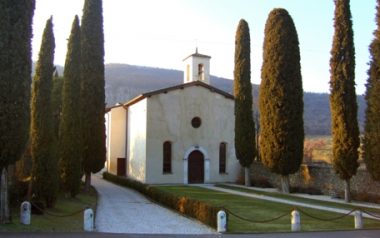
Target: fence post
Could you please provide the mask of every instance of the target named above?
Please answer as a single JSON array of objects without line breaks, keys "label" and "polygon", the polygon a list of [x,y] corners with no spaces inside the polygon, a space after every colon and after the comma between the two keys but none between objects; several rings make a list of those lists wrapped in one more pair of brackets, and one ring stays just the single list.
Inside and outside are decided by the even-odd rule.
[{"label": "fence post", "polygon": [[297,232],[301,230],[300,214],[299,213],[297,210],[293,210],[291,213],[291,231],[293,232]]},{"label": "fence post", "polygon": [[217,213],[217,232],[222,233],[226,232],[227,228],[227,219],[226,212],[222,210]]},{"label": "fence post", "polygon": [[355,223],[355,229],[361,229],[363,228],[363,224],[362,213],[361,211],[355,211],[354,219]]},{"label": "fence post", "polygon": [[84,231],[94,231],[94,214],[92,209],[91,208],[87,208],[86,210],[85,208],[84,215]]},{"label": "fence post", "polygon": [[26,225],[30,225],[31,217],[31,204],[27,201],[25,201],[21,204],[20,209],[20,223]]}]

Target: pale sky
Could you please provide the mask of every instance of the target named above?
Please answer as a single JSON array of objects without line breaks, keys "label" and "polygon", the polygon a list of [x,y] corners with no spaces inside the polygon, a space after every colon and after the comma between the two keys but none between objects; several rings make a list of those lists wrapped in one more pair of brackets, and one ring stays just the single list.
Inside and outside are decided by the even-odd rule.
[{"label": "pale sky", "polygon": [[[261,80],[262,50],[265,23],[269,13],[274,8],[285,8],[292,17],[297,30],[300,43],[302,73],[304,90],[310,92],[329,92],[329,62],[333,31],[333,15],[334,7],[333,0],[103,0],[104,31],[105,37],[105,63],[121,63],[171,69],[183,70],[182,60],[194,52],[197,45],[200,53],[211,56],[211,75],[233,79],[234,57],[234,43],[236,30],[239,20],[243,18],[248,22],[250,28],[251,44],[251,81],[257,85]],[[37,60],[43,30],[47,19],[53,14],[54,32],[56,41],[55,64],[64,66],[67,47],[67,40],[75,13],[81,18],[84,0],[36,0],[33,29],[33,60]],[[376,0],[351,0],[351,7],[356,55],[356,94],[364,94],[369,58],[368,46],[373,38],[373,32],[376,28],[375,19],[375,12]]]}]

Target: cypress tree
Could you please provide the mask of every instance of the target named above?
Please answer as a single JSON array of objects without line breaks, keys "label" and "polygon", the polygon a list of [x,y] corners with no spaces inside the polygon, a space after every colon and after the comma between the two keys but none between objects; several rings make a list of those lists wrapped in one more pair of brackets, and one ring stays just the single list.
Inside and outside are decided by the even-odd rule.
[{"label": "cypress tree", "polygon": [[331,53],[330,66],[330,71],[331,75],[330,82],[330,107],[332,119],[333,160],[334,169],[341,179],[345,181],[345,198],[346,202],[350,202],[350,189],[349,182],[351,177],[356,174],[357,169],[359,165],[358,162],[359,132],[357,118],[357,106],[355,90],[355,55],[351,17],[349,0],[335,0],[334,27],[335,28]]},{"label": "cypress tree", "polygon": [[81,72],[82,76],[81,89],[82,122],[83,162],[82,164],[85,175],[85,190],[88,190],[91,183],[91,173],[95,173],[103,169],[106,158],[105,137],[105,125],[104,121],[105,107],[105,98],[104,59],[104,40],[103,27],[102,0],[85,0],[82,19],[81,32]]},{"label": "cypress tree", "polygon": [[[62,94],[63,78],[59,76],[58,71],[57,73],[56,69],[54,75],[52,79],[51,101],[52,125],[53,135],[51,142],[51,157],[58,161],[59,151],[59,127],[61,115],[62,107]],[[59,183],[59,178],[58,181]]]},{"label": "cypress tree", "polygon": [[57,197],[58,189],[58,171],[57,160],[54,155],[53,150],[54,133],[53,128],[53,115],[51,107],[51,101],[52,81],[54,70],[54,50],[55,46],[53,30],[52,17],[47,21],[43,36],[39,56],[36,67],[36,72],[34,77],[32,86],[31,115],[31,151],[33,163],[32,173],[33,189],[37,199],[45,201],[47,207],[53,207]]},{"label": "cypress tree", "polygon": [[69,39],[65,65],[64,70],[64,80],[62,96],[63,96],[62,115],[60,126],[60,157],[61,179],[64,190],[74,197],[79,193],[79,191],[81,180],[81,156],[80,129],[80,103],[80,84],[81,80],[80,67],[81,52],[80,39],[80,29],[78,16],[76,16],[73,22],[71,32]]},{"label": "cypress tree", "polygon": [[21,0],[17,1],[9,0],[2,0],[0,3],[0,101],[0,173],[4,180],[1,181],[0,218],[0,223],[7,223],[10,219],[9,213],[8,196],[7,169],[8,165],[13,164],[21,158],[27,144],[30,119],[30,100],[31,66],[32,66],[31,55],[32,20],[35,7],[35,0]]},{"label": "cypress tree", "polygon": [[289,182],[288,175],[297,172],[303,159],[303,143],[304,139],[303,116],[303,94],[300,61],[300,54],[298,37],[295,26],[291,17],[285,9],[274,9],[270,13],[266,22],[265,29],[265,35],[263,51],[263,62],[261,75],[262,79],[260,89],[259,97],[260,119],[260,153],[263,164],[273,172],[281,175],[282,181],[282,192],[289,193]]},{"label": "cypress tree", "polygon": [[374,38],[369,48],[371,57],[369,65],[370,67],[368,71],[368,77],[366,85],[366,89],[365,98],[367,103],[363,147],[364,155],[364,159],[367,169],[375,181],[380,181],[380,110],[380,1],[378,0],[376,10],[377,10],[376,19],[377,28],[374,33]]},{"label": "cypress tree", "polygon": [[53,77],[52,85],[51,104],[52,111],[53,117],[53,121],[52,125],[53,125],[54,136],[54,140],[58,141],[59,135],[59,127],[62,110],[62,95],[63,81],[63,77],[60,77],[57,71],[55,71],[55,73]]},{"label": "cypress tree", "polygon": [[251,78],[250,51],[250,36],[248,23],[243,19],[241,19],[236,32],[235,45],[235,57],[234,80],[235,111],[235,148],[236,156],[240,163],[244,167],[245,179],[245,185],[250,187],[250,172],[249,168],[252,163],[256,153],[255,148],[255,125],[253,120],[252,97],[252,87],[250,79]]}]

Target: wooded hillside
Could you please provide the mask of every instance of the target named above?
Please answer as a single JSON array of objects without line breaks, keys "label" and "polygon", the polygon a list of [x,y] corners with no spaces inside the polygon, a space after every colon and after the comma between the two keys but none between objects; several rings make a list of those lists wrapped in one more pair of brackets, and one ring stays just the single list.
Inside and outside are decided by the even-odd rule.
[{"label": "wooded hillside", "polygon": [[[147,67],[122,64],[109,64],[105,66],[106,90],[105,88],[107,106],[111,106],[117,103],[123,103],[142,93],[183,83],[183,71],[175,70]],[[326,93],[314,93],[304,92],[304,124],[306,136],[323,135],[330,135],[331,132],[330,125],[329,95]],[[232,94],[233,88],[233,81],[229,79],[211,76],[211,85]],[[363,96],[359,94],[358,99],[359,112],[358,110],[358,119],[361,132],[362,131],[364,120],[365,101]],[[259,85],[253,85],[253,89],[254,111],[257,111],[257,104]],[[57,67],[62,76],[62,67]]]}]

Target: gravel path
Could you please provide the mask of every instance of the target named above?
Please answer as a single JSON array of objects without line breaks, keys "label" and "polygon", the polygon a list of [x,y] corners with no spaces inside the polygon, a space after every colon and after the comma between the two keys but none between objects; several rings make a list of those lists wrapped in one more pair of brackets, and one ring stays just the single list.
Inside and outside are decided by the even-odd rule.
[{"label": "gravel path", "polygon": [[149,201],[143,196],[135,191],[112,184],[102,179],[100,175],[92,175],[92,184],[98,192],[99,196],[95,224],[96,230],[100,232],[146,234],[216,234],[216,231],[204,225],[197,221],[189,219]]}]

